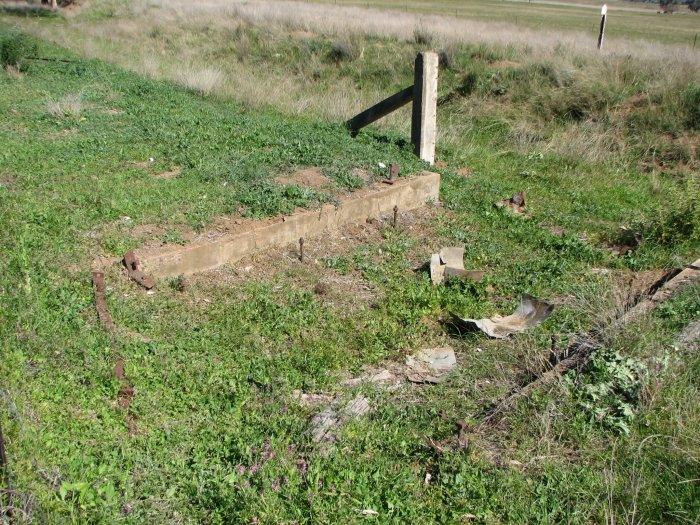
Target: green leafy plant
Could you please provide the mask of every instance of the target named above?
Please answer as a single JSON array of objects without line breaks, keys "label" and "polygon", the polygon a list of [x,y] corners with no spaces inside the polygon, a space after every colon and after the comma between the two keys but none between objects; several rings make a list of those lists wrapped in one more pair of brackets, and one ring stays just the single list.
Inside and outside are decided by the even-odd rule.
[{"label": "green leafy plant", "polygon": [[641,362],[632,358],[624,357],[619,353],[608,349],[602,349],[592,355],[589,365],[580,373],[572,373],[567,376],[579,405],[588,415],[591,422],[601,425],[606,428],[628,434],[631,421],[635,418],[637,405],[643,384],[643,366]]}]

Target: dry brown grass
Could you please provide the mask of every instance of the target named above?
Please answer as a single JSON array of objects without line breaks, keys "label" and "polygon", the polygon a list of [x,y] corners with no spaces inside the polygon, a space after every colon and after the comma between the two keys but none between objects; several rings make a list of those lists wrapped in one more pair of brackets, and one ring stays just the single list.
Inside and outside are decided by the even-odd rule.
[{"label": "dry brown grass", "polygon": [[190,68],[185,68],[176,72],[174,80],[177,83],[189,89],[197,92],[203,95],[209,95],[216,92],[221,85],[224,79],[224,75],[220,69],[214,67],[202,68],[204,69]]},{"label": "dry brown grass", "polygon": [[68,94],[57,100],[52,98],[47,101],[46,106],[47,112],[52,116],[56,118],[64,118],[68,117],[75,118],[79,117],[83,109],[83,105],[80,94]]},{"label": "dry brown grass", "polygon": [[20,80],[22,79],[24,75],[16,65],[11,65],[9,64],[5,66],[5,70],[9,78],[10,78],[14,80]]}]

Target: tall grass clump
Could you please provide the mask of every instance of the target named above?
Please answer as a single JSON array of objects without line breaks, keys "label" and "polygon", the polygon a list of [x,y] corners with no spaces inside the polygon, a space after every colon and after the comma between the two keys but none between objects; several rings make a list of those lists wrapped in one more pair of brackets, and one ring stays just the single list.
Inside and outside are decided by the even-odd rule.
[{"label": "tall grass clump", "polygon": [[193,91],[205,96],[213,93],[222,82],[224,78],[224,73],[218,68],[211,67],[202,69],[188,68],[178,71],[175,76],[175,82]]},{"label": "tall grass clump", "polygon": [[83,109],[83,104],[80,94],[68,94],[58,99],[49,98],[46,104],[46,108],[48,113],[55,118],[59,119],[66,118],[79,118]]}]

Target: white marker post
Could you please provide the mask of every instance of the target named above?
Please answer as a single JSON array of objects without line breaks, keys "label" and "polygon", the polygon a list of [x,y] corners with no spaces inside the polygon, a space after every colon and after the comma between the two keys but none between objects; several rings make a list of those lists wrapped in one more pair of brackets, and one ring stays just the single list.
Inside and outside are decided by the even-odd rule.
[{"label": "white marker post", "polygon": [[604,33],[606,21],[607,9],[607,4],[603,4],[601,11],[601,16],[600,29],[598,38],[597,47],[600,50],[602,46],[604,37]]}]

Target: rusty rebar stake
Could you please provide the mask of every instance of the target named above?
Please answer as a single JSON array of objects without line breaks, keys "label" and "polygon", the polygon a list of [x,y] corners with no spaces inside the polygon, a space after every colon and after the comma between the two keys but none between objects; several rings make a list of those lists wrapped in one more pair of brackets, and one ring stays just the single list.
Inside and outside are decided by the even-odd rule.
[{"label": "rusty rebar stake", "polygon": [[393,227],[396,228],[397,226],[398,210],[398,205],[395,205],[393,209]]},{"label": "rusty rebar stake", "polygon": [[304,239],[302,236],[299,240],[299,258],[300,262],[303,262],[304,258]]}]

